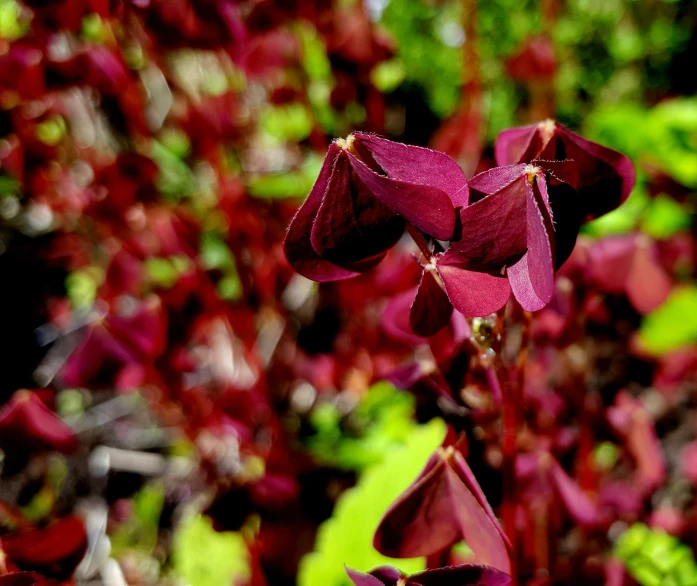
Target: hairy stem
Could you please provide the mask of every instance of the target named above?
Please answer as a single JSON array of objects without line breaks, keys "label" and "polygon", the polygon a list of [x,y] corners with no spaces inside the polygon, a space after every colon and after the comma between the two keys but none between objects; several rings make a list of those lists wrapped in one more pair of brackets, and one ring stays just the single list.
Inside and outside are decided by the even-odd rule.
[{"label": "hairy stem", "polygon": [[[501,388],[503,399],[503,423],[502,456],[503,491],[502,516],[504,527],[513,547],[511,563],[512,586],[516,586],[518,578],[517,573],[519,540],[517,526],[517,515],[518,501],[516,477],[517,440],[522,421],[521,417],[524,406],[524,393],[525,373],[527,362],[527,349],[529,341],[531,314],[515,306],[513,314],[519,320],[521,328],[521,341],[514,373],[504,364],[502,348],[498,347],[494,362]],[[504,312],[500,311],[497,317],[496,331],[503,331]]]},{"label": "hairy stem", "polygon": [[406,229],[409,234],[418,247],[424,258],[425,265],[426,264],[430,263],[433,256],[431,249],[423,236],[419,230],[414,226],[408,222],[406,224]]}]

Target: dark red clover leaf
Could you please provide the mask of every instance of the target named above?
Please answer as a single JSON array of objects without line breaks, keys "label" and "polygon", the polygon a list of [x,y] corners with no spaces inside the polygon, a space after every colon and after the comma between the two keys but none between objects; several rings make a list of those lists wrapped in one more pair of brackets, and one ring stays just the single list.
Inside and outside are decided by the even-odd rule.
[{"label": "dark red clover leaf", "polygon": [[402,236],[406,220],[432,238],[447,240],[453,237],[456,223],[455,207],[466,197],[467,183],[462,171],[454,161],[442,153],[392,142],[369,134],[355,133],[347,138],[335,141],[329,148],[319,175],[307,199],[298,211],[289,228],[284,243],[286,257],[295,270],[312,280],[329,281],[349,278],[367,271],[379,263],[387,252]]},{"label": "dark red clover leaf", "polygon": [[380,553],[392,557],[404,558],[428,556],[446,549],[464,539],[475,555],[477,561],[506,572],[510,572],[510,562],[508,553],[509,543],[495,516],[465,459],[455,445],[437,449],[431,457],[418,478],[389,508],[380,523],[374,537],[374,546]]},{"label": "dark red clover leaf", "polygon": [[523,308],[529,311],[541,309],[550,301],[554,291],[554,233],[544,170],[528,164],[494,168],[476,176],[470,182],[470,205],[460,211],[463,239],[438,258],[437,266],[449,298],[457,310],[468,316],[482,316],[496,311],[504,305],[512,292]]},{"label": "dark red clover leaf", "polygon": [[537,124],[503,131],[498,136],[495,147],[495,157],[498,165],[508,165],[518,163],[528,163],[539,160],[556,161],[573,160],[578,172],[577,184],[571,186],[578,191],[582,204],[583,221],[596,218],[616,208],[628,197],[635,183],[635,172],[631,161],[623,154],[585,139],[554,120],[546,120]]},{"label": "dark red clover leaf", "polygon": [[380,566],[367,573],[361,572],[347,567],[346,571],[355,586],[467,586],[471,585],[494,586],[507,586],[512,579],[509,575],[490,566],[474,564],[464,564],[427,570],[414,574],[406,575],[396,568],[389,566]]}]

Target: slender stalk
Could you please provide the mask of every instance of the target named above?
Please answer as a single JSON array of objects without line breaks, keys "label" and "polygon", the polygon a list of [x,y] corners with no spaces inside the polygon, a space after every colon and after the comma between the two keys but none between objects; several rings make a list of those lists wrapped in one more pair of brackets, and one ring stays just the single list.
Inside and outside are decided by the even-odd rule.
[{"label": "slender stalk", "polygon": [[497,353],[494,359],[497,376],[501,384],[503,399],[502,469],[503,481],[503,496],[501,510],[504,530],[509,538],[513,549],[511,557],[511,573],[512,579],[511,586],[517,586],[517,553],[518,549],[517,514],[517,504],[516,477],[515,472],[517,452],[517,439],[519,423],[519,406],[521,402],[521,390],[517,384],[512,384],[510,372],[503,363],[501,353]]},{"label": "slender stalk", "polygon": [[418,247],[424,258],[426,264],[430,263],[433,256],[431,249],[423,236],[419,230],[414,226],[411,223],[407,222],[406,229],[409,234]]},{"label": "slender stalk", "polygon": [[[514,372],[515,376],[505,364],[503,359],[502,344],[500,343],[494,359],[494,364],[501,387],[503,402],[502,472],[503,476],[503,492],[502,513],[503,525],[513,547],[511,563],[512,586],[517,585],[519,539],[517,524],[518,494],[516,478],[517,440],[522,421],[520,417],[524,407],[524,386],[527,361],[527,349],[529,341],[531,314],[515,306],[513,316],[520,316],[521,332],[521,342]],[[496,331],[502,331],[504,313],[502,310],[497,317]]]}]

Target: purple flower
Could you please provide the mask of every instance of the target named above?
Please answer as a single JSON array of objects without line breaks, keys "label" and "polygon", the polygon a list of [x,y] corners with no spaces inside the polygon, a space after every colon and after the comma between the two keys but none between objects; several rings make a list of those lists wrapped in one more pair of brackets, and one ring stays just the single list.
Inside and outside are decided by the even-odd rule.
[{"label": "purple flower", "polygon": [[554,292],[555,248],[555,235],[548,193],[548,183],[545,172],[540,166],[520,164],[496,168],[477,175],[470,181],[470,204],[460,211],[463,238],[437,259],[436,266],[450,301],[457,310],[468,316],[485,316],[503,307],[512,293],[526,311],[538,311],[550,301]]},{"label": "purple flower", "polygon": [[405,575],[396,568],[389,566],[380,566],[367,573],[361,572],[347,567],[346,571],[355,586],[464,586],[470,585],[485,586],[507,586],[512,579],[509,575],[494,568],[484,565],[464,564],[422,571],[411,575]]},{"label": "purple flower", "polygon": [[381,521],[375,534],[373,545],[380,553],[392,557],[405,558],[427,556],[443,551],[464,539],[475,555],[477,561],[506,572],[510,572],[510,562],[508,552],[509,543],[469,466],[455,445],[439,449],[433,454],[418,478],[390,507]]},{"label": "purple flower", "polygon": [[577,181],[571,185],[578,191],[580,198],[582,220],[588,221],[615,209],[628,197],[635,183],[635,172],[631,161],[625,156],[618,152],[585,139],[554,120],[546,120],[537,124],[506,130],[499,134],[495,147],[495,156],[498,165],[507,165],[540,161],[556,161],[573,160],[578,171]]},{"label": "purple flower", "polygon": [[337,140],[330,146],[320,173],[307,199],[298,211],[289,228],[284,243],[286,257],[296,271],[314,281],[329,281],[350,278],[366,271],[378,264],[387,252],[402,236],[407,221],[430,237],[442,240],[453,239],[456,225],[455,207],[464,204],[467,198],[467,182],[458,164],[446,155],[428,149],[404,145],[364,133],[354,133],[344,140]]}]

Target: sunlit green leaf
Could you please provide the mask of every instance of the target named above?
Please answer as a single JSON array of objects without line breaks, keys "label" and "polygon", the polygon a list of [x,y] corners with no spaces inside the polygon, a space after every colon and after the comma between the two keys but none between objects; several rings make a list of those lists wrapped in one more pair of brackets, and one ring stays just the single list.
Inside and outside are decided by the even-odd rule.
[{"label": "sunlit green leaf", "polygon": [[298,171],[255,176],[249,179],[247,186],[250,194],[256,197],[273,199],[294,198],[305,198],[309,193],[321,167],[322,158],[312,153],[307,159],[302,168]]},{"label": "sunlit green leaf", "polygon": [[646,349],[653,354],[662,354],[682,347],[697,342],[697,320],[687,317],[697,315],[697,286],[685,286],[674,291],[663,305],[645,317],[640,328],[640,339]]},{"label": "sunlit green leaf", "polygon": [[628,571],[641,586],[697,586],[697,567],[691,549],[676,538],[659,530],[653,530],[641,523],[635,523],[621,535],[614,549],[614,555],[624,563]]},{"label": "sunlit green leaf", "polygon": [[687,212],[683,206],[668,196],[660,195],[653,199],[645,212],[641,227],[643,231],[657,239],[665,239],[682,230],[690,227],[692,219],[691,214]]},{"label": "sunlit green leaf", "polygon": [[445,424],[440,420],[434,420],[426,425],[417,427],[410,433],[404,446],[388,452],[383,461],[369,468],[361,477],[356,487],[343,494],[338,501],[332,517],[320,526],[314,552],[305,556],[301,562],[298,578],[298,586],[346,586],[350,584],[344,570],[344,564],[363,571],[367,571],[378,565],[390,563],[409,573],[419,571],[425,567],[425,559],[404,559],[397,561],[383,556],[372,548],[373,535],[382,516],[390,504],[416,477],[435,448],[440,445],[445,433]]},{"label": "sunlit green leaf", "polygon": [[249,553],[243,536],[237,532],[218,532],[213,529],[211,519],[202,515],[197,515],[186,521],[175,533],[172,555],[172,572],[191,586],[227,586],[250,577]]}]

